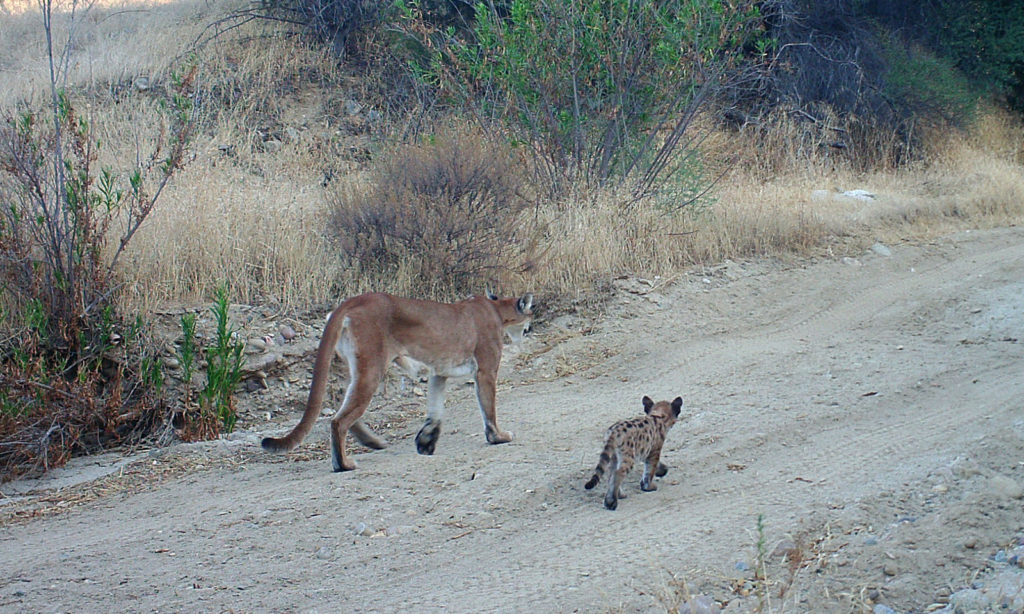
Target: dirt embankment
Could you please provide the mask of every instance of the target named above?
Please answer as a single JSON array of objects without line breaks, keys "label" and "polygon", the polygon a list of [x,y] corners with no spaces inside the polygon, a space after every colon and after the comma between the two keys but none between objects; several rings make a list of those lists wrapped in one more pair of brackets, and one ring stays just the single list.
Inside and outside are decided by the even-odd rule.
[{"label": "dirt embankment", "polygon": [[[967,598],[980,610],[1014,611],[1024,524],[1020,486],[1024,475],[1024,229],[961,233],[924,245],[889,246],[892,253],[784,264],[770,262],[731,263],[666,282],[626,279],[615,281],[616,295],[601,318],[565,315],[545,321],[523,345],[506,353],[498,401],[499,423],[518,437],[510,445],[486,446],[471,388],[452,385],[445,428],[434,457],[418,456],[411,441],[422,417],[422,399],[389,386],[370,416],[389,435],[388,450],[357,455],[357,472],[331,474],[321,425],[295,455],[263,455],[255,432],[211,445],[180,446],[147,456],[100,481],[6,502],[7,521],[0,530],[0,611],[477,612],[644,612],[673,609],[687,590],[714,600],[728,612],[952,611]],[[672,430],[662,458],[672,467],[655,492],[642,494],[633,475],[617,512],[605,511],[598,492],[583,490],[609,423],[639,413],[644,393],[658,399],[684,396],[686,418]],[[297,411],[306,389],[292,383],[288,408]],[[299,413],[278,411],[276,429],[291,427]],[[72,502],[65,513],[47,513],[62,497]]]}]

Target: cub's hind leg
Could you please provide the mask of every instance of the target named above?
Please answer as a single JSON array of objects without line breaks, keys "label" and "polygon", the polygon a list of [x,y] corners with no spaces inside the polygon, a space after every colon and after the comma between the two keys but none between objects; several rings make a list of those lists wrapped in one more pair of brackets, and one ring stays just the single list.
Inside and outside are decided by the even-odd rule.
[{"label": "cub's hind leg", "polygon": [[632,465],[632,459],[624,459],[620,453],[616,452],[616,457],[613,461],[616,468],[609,476],[608,483],[608,489],[605,496],[604,503],[605,507],[610,510],[615,510],[618,504],[618,500],[626,498],[626,495],[622,492],[621,487],[622,482]]},{"label": "cub's hind leg", "polygon": [[[647,492],[657,490],[657,486],[653,482],[654,475],[661,476],[668,472],[664,464],[660,463],[660,449],[651,452],[645,462],[643,475],[640,482],[641,490]],[[660,472],[664,466],[665,472]]]}]

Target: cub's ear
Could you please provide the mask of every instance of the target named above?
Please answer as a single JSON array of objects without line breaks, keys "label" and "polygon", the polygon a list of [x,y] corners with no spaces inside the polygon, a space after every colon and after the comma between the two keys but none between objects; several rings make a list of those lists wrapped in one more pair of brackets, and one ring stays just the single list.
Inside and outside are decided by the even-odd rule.
[{"label": "cub's ear", "polygon": [[516,304],[516,311],[522,315],[532,315],[533,297],[531,293],[528,293],[519,298]]},{"label": "cub's ear", "polygon": [[488,299],[494,301],[499,299],[499,297],[488,288],[485,294]]},{"label": "cub's ear", "polygon": [[676,397],[671,404],[675,417],[679,416],[683,405],[683,401],[680,397]]},{"label": "cub's ear", "polygon": [[641,399],[643,404],[645,413],[649,414],[651,410],[655,403],[647,396],[645,396]]}]

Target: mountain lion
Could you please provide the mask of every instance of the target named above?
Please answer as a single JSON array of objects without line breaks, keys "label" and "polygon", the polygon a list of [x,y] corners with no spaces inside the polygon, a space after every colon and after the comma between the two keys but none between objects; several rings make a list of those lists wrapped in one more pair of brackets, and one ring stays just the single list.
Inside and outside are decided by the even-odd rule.
[{"label": "mountain lion", "polygon": [[332,464],[335,472],[355,469],[357,464],[346,455],[346,433],[350,432],[363,444],[374,449],[384,448],[387,443],[369,429],[361,419],[388,366],[393,363],[414,378],[423,366],[430,372],[426,422],[416,436],[417,452],[432,455],[440,433],[447,377],[474,375],[479,407],[483,417],[486,440],[495,445],[511,441],[513,435],[498,429],[495,411],[495,386],[502,352],[503,334],[507,332],[514,341],[520,341],[533,315],[533,299],[530,293],[520,298],[476,297],[451,304],[397,297],[379,292],[351,297],[334,310],[329,317],[317,351],[311,388],[303,416],[291,432],[280,438],[264,438],[261,445],[265,450],[279,452],[294,449],[311,430],[321,410],[331,363],[334,355],[344,356],[349,366],[350,380],[342,405],[331,421]]}]

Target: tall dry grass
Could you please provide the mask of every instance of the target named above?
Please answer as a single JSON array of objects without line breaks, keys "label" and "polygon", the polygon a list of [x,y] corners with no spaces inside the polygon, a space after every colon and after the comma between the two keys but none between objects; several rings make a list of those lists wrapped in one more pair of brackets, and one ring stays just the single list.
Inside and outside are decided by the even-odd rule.
[{"label": "tall dry grass", "polygon": [[[201,301],[226,280],[233,301],[274,301],[298,307],[372,289],[419,295],[442,292],[436,280],[422,279],[415,266],[390,268],[385,276],[373,276],[330,236],[331,193],[366,193],[368,155],[386,159],[397,145],[369,137],[365,128],[366,110],[351,118],[345,102],[367,90],[323,53],[270,24],[249,23],[195,50],[189,46],[209,24],[245,2],[168,1],[164,2],[100,2],[78,27],[67,78],[77,99],[86,104],[103,142],[102,160],[117,168],[129,168],[158,130],[152,99],[134,84],[143,75],[157,85],[193,50],[200,69],[201,130],[193,144],[194,157],[170,187],[122,261],[127,302],[148,310],[164,303]],[[990,109],[968,131],[937,131],[927,135],[917,161],[894,165],[892,134],[874,137],[887,153],[868,171],[863,159],[830,145],[828,131],[809,131],[798,117],[780,115],[759,130],[725,131],[707,122],[704,158],[710,176],[727,171],[713,191],[714,204],[698,211],[673,211],[655,198],[637,203],[613,190],[582,194],[557,202],[534,198],[528,215],[523,216],[503,284],[508,293],[529,289],[555,296],[588,292],[595,281],[622,273],[669,275],[691,264],[783,253],[803,254],[838,236],[855,244],[882,236],[894,238],[970,225],[1018,224],[1024,214],[1024,129],[1018,119]],[[28,2],[5,2],[0,10],[0,109],[41,98],[46,76],[38,18]],[[865,189],[877,195],[872,201],[856,201],[834,195],[848,189]]]}]

